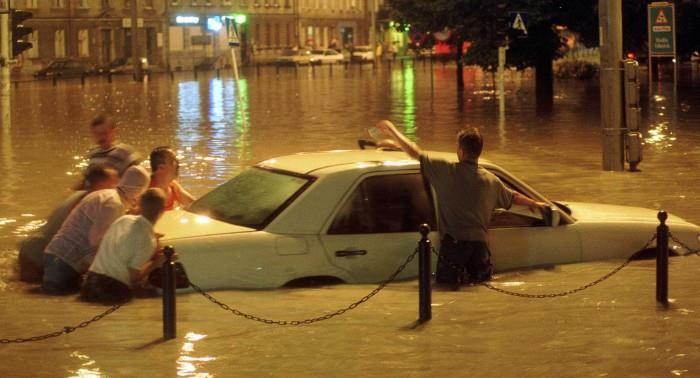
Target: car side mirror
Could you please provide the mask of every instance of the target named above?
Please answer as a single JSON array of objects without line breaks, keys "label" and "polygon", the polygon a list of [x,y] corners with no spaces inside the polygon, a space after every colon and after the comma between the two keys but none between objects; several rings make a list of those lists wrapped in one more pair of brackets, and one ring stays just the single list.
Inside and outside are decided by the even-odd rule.
[{"label": "car side mirror", "polygon": [[551,206],[547,206],[542,209],[544,222],[547,227],[555,227],[559,225],[561,217],[561,215],[556,207]]}]

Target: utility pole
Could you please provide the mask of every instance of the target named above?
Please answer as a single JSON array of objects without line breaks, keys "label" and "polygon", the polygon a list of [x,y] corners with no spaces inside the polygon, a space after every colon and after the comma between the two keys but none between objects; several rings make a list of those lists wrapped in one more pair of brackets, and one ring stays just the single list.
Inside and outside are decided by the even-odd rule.
[{"label": "utility pole", "polygon": [[376,24],[377,2],[379,0],[369,0],[371,8],[370,13],[371,22],[370,29],[369,38],[370,46],[371,50],[375,60],[377,59],[376,55]]},{"label": "utility pole", "polygon": [[139,44],[138,31],[139,33],[138,24],[138,0],[131,0],[131,32],[132,64],[134,75],[134,81],[142,81],[142,65]]},{"label": "utility pole", "polygon": [[0,126],[3,130],[8,130],[11,124],[10,116],[11,112],[10,72],[9,61],[13,58],[10,53],[11,47],[10,43],[11,39],[10,33],[9,6],[9,0],[0,0],[0,13],[0,59],[2,63],[0,82],[0,111],[1,113]]},{"label": "utility pole", "polygon": [[624,154],[622,132],[623,119],[622,114],[623,107],[622,94],[621,66],[622,58],[622,0],[599,0],[600,58],[600,98],[601,120],[603,135],[603,169],[609,171],[624,171]]}]

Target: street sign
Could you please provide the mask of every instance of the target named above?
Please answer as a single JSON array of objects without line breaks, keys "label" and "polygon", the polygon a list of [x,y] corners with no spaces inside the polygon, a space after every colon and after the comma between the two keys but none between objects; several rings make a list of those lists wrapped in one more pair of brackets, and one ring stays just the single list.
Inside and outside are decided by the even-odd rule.
[{"label": "street sign", "polygon": [[523,35],[527,36],[528,34],[527,28],[528,20],[528,16],[527,12],[510,12],[510,17],[509,28],[520,31]]},{"label": "street sign", "polygon": [[228,44],[231,47],[236,47],[240,46],[240,40],[238,35],[236,23],[234,19],[227,17],[226,20],[226,28],[227,32]]},{"label": "street sign", "polygon": [[675,57],[676,53],[675,42],[675,19],[674,4],[665,2],[655,2],[648,5],[648,24],[649,56],[667,56]]}]

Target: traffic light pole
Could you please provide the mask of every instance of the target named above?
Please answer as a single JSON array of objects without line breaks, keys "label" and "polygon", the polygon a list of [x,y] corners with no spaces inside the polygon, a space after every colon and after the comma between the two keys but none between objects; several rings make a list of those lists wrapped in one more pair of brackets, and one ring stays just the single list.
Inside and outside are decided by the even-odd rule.
[{"label": "traffic light pole", "polygon": [[1,119],[0,126],[3,130],[3,131],[10,127],[11,121],[10,117],[11,109],[10,73],[9,62],[12,58],[10,52],[10,43],[11,39],[10,34],[10,30],[9,13],[2,13],[0,16],[0,57],[3,61],[0,80],[0,105]]},{"label": "traffic light pole", "polygon": [[622,108],[622,81],[620,77],[621,73],[622,47],[622,0],[599,0],[600,54],[600,96],[601,118],[603,137],[603,169],[607,171],[624,171],[624,154],[622,128],[623,121]]}]

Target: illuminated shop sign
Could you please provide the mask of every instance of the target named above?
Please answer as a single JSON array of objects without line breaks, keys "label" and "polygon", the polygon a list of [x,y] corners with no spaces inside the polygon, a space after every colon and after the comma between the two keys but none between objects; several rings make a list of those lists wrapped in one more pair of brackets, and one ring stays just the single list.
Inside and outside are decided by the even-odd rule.
[{"label": "illuminated shop sign", "polygon": [[207,20],[207,29],[210,31],[218,32],[219,31],[223,28],[223,25],[222,18],[218,16],[213,16],[215,17],[208,17]]},{"label": "illuminated shop sign", "polygon": [[199,24],[200,20],[200,18],[196,16],[176,16],[175,20],[176,24]]}]

